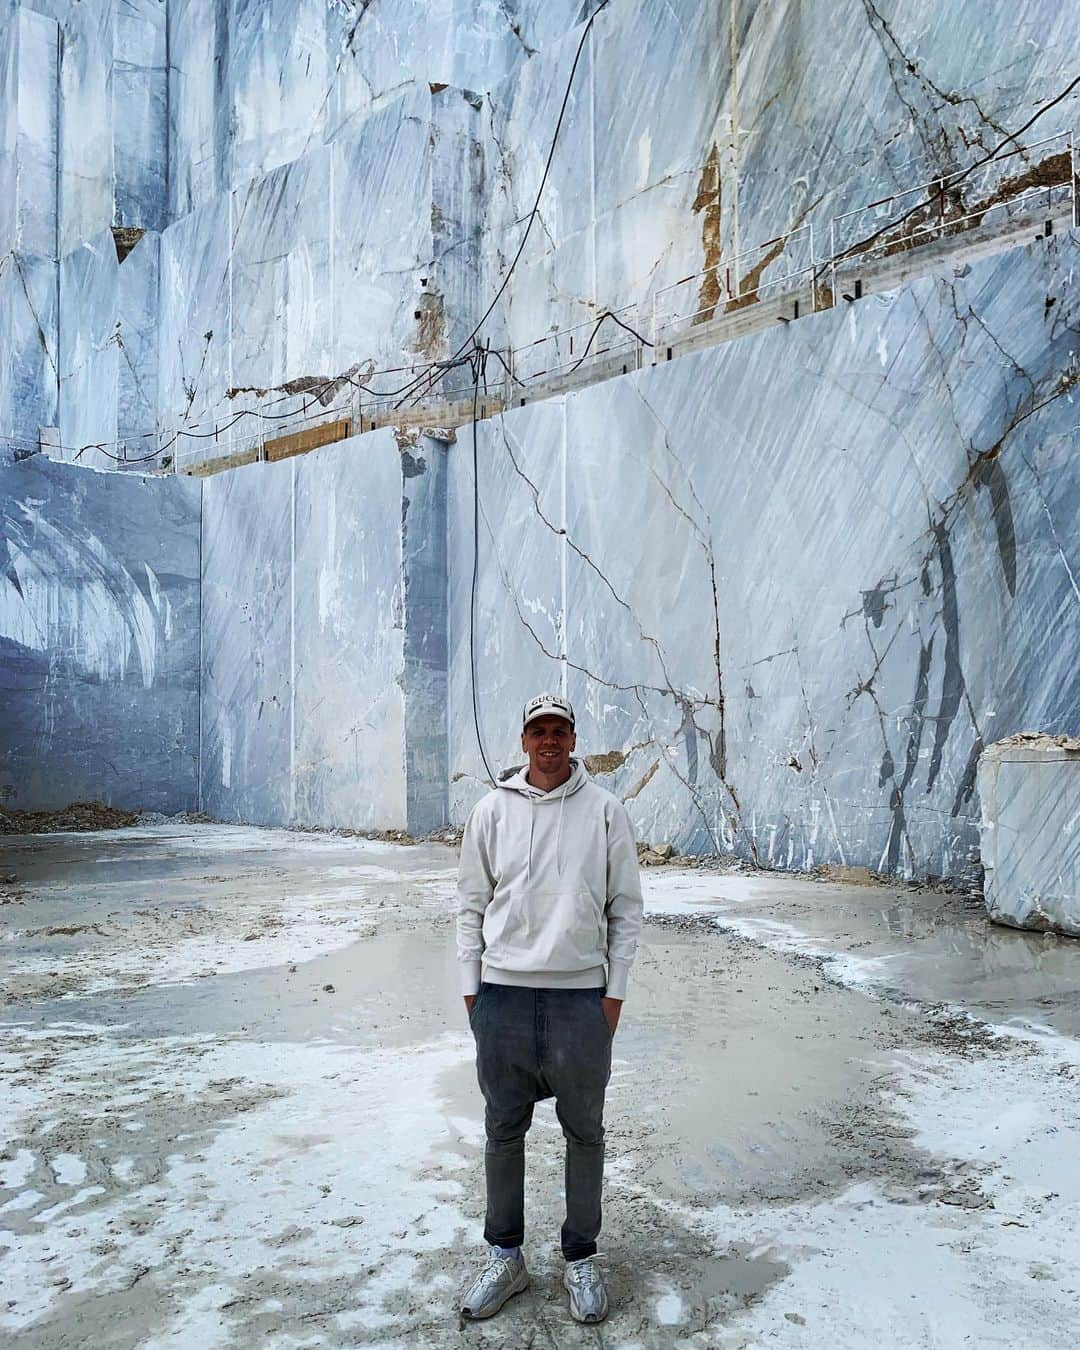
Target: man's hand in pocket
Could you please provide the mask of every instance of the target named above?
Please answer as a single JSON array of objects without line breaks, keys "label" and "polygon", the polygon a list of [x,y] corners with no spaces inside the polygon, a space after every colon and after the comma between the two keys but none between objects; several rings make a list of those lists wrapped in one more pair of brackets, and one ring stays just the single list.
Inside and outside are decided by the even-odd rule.
[{"label": "man's hand in pocket", "polygon": [[610,1032],[614,1036],[619,1020],[622,1004],[622,1000],[604,996],[602,1000],[602,1007],[609,1026]]}]

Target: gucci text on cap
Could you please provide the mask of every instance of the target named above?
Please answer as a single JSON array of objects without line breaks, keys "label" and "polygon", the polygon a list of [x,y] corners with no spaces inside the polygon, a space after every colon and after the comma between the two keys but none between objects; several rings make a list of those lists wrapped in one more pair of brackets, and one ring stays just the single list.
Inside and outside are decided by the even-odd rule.
[{"label": "gucci text on cap", "polygon": [[527,702],[523,712],[523,728],[537,718],[550,715],[564,718],[574,727],[575,718],[572,706],[568,700],[558,695],[550,693],[541,693]]}]

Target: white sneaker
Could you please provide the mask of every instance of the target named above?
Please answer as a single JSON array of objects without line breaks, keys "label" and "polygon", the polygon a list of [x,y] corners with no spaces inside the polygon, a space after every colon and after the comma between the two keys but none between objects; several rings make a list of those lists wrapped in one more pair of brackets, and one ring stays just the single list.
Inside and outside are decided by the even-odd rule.
[{"label": "white sneaker", "polygon": [[572,1262],[567,1262],[564,1277],[564,1285],[569,1293],[569,1303],[571,1316],[580,1323],[598,1323],[606,1318],[609,1308],[607,1295],[602,1276],[596,1263],[597,1257],[588,1257]]},{"label": "white sneaker", "polygon": [[509,1298],[527,1288],[530,1281],[523,1256],[516,1258],[500,1255],[497,1248],[492,1247],[489,1264],[478,1275],[463,1297],[461,1308],[461,1316],[471,1319],[483,1319],[495,1315]]}]

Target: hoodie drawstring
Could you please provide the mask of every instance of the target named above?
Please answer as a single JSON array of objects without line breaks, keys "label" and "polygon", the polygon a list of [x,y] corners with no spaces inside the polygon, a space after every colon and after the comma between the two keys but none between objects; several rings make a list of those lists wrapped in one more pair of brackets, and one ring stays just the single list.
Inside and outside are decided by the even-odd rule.
[{"label": "hoodie drawstring", "polygon": [[556,857],[557,855],[557,872],[560,877],[563,875],[563,867],[561,847],[564,811],[567,795],[567,790],[568,784],[564,784],[561,797],[557,833]]},{"label": "hoodie drawstring", "polygon": [[546,794],[531,786],[527,781],[525,765],[499,775],[499,786],[520,792],[528,800],[530,813],[529,834],[525,881],[526,887],[531,883],[532,867],[535,838],[536,805],[538,801],[553,801],[556,791],[560,799],[556,841],[556,859],[557,875],[561,878],[566,870],[563,852],[564,817],[567,797],[573,794],[589,777],[579,762],[571,760],[573,766],[571,776],[561,788]]},{"label": "hoodie drawstring", "polygon": [[528,797],[530,809],[530,824],[526,876],[526,885],[528,885],[531,879],[531,866],[533,847],[533,841],[535,818],[535,803],[532,797]]}]

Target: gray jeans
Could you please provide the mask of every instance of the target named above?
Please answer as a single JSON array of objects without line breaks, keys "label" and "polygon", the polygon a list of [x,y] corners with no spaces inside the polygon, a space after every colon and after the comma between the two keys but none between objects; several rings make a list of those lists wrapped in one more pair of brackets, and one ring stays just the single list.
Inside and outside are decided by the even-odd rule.
[{"label": "gray jeans", "polygon": [[531,1123],[535,1102],[554,1096],[556,1113],[566,1139],[565,1187],[566,1217],[561,1232],[562,1253],[569,1262],[594,1254],[600,1226],[604,1152],[603,1107],[611,1066],[611,1035],[601,1002],[603,989],[538,989],[483,982],[469,1017],[477,1047],[477,1077],[485,1102],[487,1204],[484,1237],[488,1243],[511,1248],[524,1241],[524,1200],[525,1136]]}]

